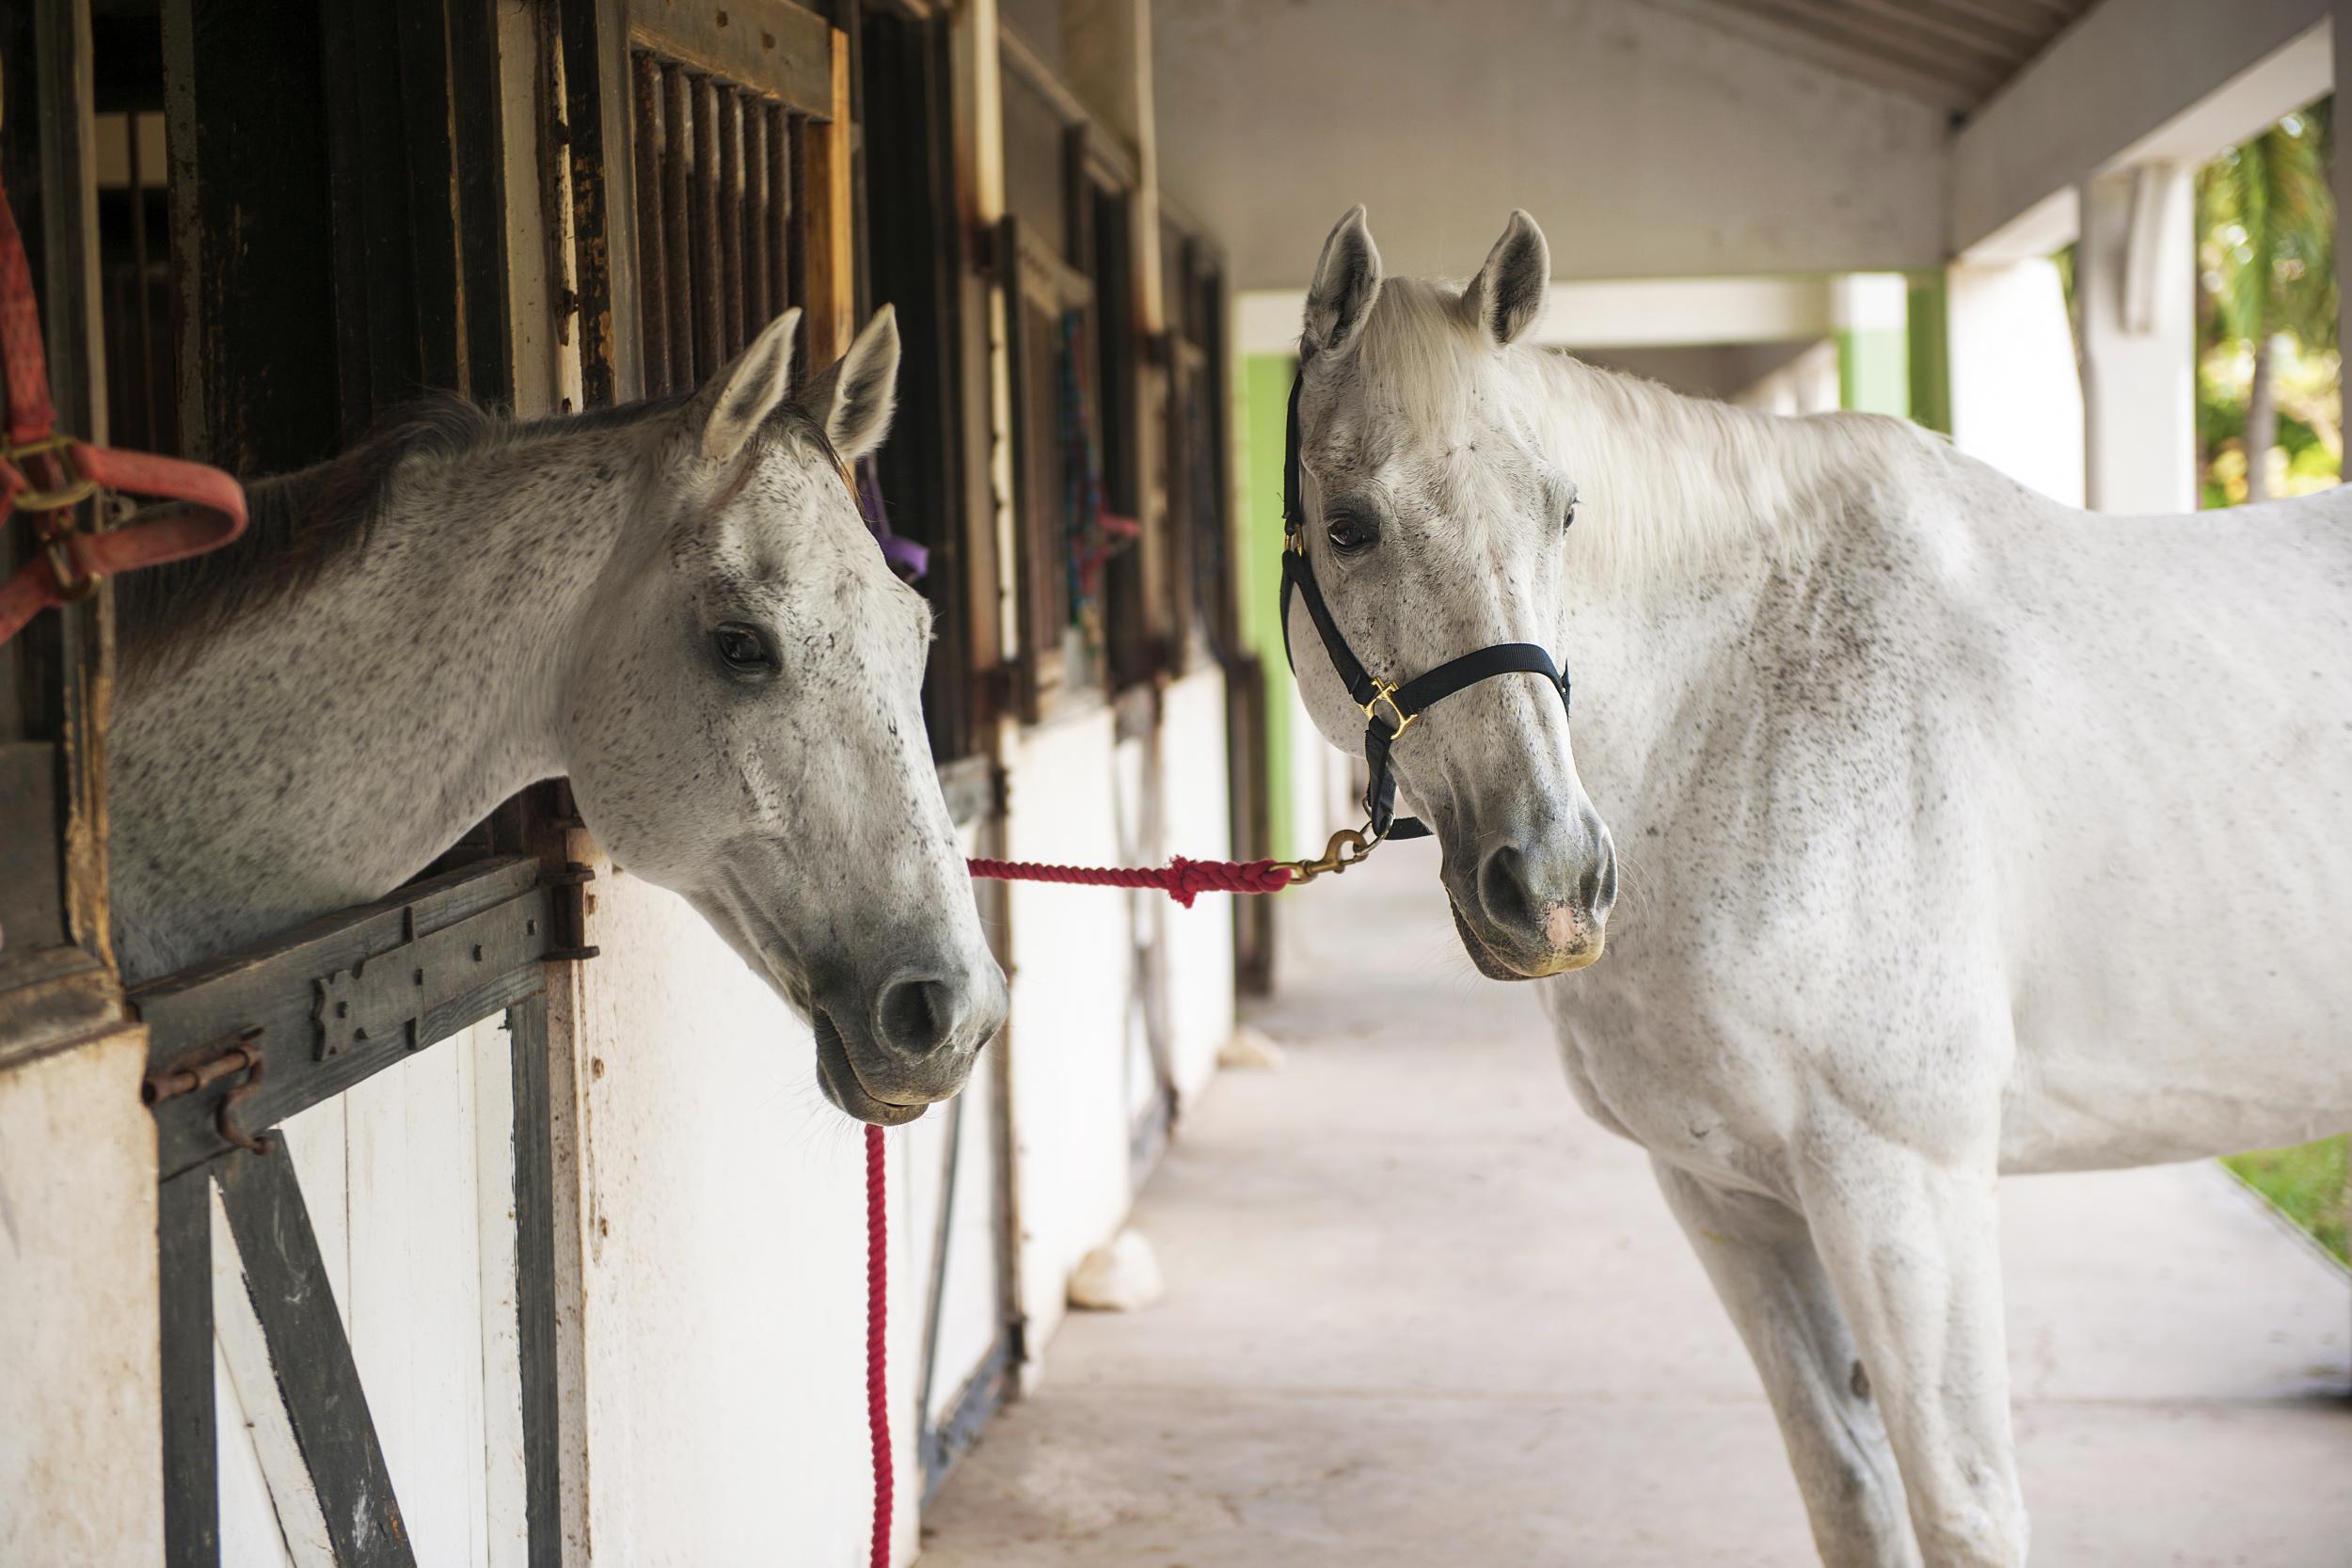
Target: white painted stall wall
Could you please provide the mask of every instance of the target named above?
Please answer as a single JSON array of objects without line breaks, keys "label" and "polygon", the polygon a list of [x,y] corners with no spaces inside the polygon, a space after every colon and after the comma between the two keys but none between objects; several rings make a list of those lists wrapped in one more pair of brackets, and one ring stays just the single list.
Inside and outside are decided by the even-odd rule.
[{"label": "white painted stall wall", "polygon": [[156,1169],[153,1119],[137,1097],[148,1048],[145,1029],[127,1028],[109,1039],[12,1064],[0,1073],[0,1319],[13,1347],[0,1374],[0,1564],[152,1563],[163,1558],[160,1372],[157,1347]]},{"label": "white painted stall wall", "polygon": [[1513,207],[1526,207],[1546,228],[1558,277],[1624,277],[1896,269],[1940,265],[1946,257],[1947,115],[1936,106],[1837,74],[1648,0],[1506,0],[1481,8],[1475,27],[1442,0],[1153,0],[1152,49],[1159,171],[1167,191],[1227,244],[1236,288],[1303,287],[1327,230],[1349,205],[1363,201],[1391,270],[1464,276],[1476,268]]},{"label": "white painted stall wall", "polygon": [[[595,1561],[635,1565],[772,1563],[843,1568],[865,1562],[870,1488],[864,1404],[864,1161],[861,1130],[820,1096],[810,1033],[682,899],[599,863],[591,928],[603,954],[579,970],[572,1066],[578,1094],[576,1159],[581,1257],[579,1352],[584,1383],[586,1532]],[[891,1409],[904,1413],[912,1402],[920,1291],[907,1256],[905,1134],[896,1134],[893,1166]],[[915,1473],[911,1421],[894,1421],[899,1474]],[[911,1559],[916,1528],[910,1508],[898,1519],[898,1552]]]},{"label": "white painted stall wall", "polygon": [[[1159,755],[1165,854],[1180,854],[1198,860],[1231,858],[1232,839],[1225,685],[1222,672],[1213,666],[1172,683],[1164,693]],[[1208,894],[1187,911],[1164,899],[1170,1057],[1180,1101],[1191,1100],[1206,1087],[1234,1025],[1233,897]]]},{"label": "white painted stall wall", "polygon": [[[1066,1278],[1083,1254],[1114,1232],[1131,1202],[1125,1047],[1132,967],[1131,924],[1126,898],[1098,890],[1013,882],[1009,898],[1013,937],[1009,1067],[1019,1247],[1020,1301],[1032,1356],[1041,1353],[1064,1316]],[[1010,759],[1008,832],[1009,859],[1072,863],[1114,864],[1120,848],[1114,788],[1114,718],[1104,706],[1023,731]]]}]

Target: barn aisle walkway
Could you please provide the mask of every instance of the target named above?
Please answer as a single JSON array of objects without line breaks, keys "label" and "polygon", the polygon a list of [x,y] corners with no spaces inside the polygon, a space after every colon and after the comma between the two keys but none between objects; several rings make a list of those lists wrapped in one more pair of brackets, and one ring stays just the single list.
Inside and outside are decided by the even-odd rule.
[{"label": "barn aisle walkway", "polygon": [[[1562,1085],[1533,995],[1476,979],[1459,954],[1435,884],[1435,849],[1407,844],[1297,903],[1284,996],[1255,1018],[1290,1053],[1279,1071],[1224,1073],[1188,1120],[1137,1212],[1168,1275],[1167,1299],[1134,1316],[1078,1315],[1049,1349],[1042,1387],[999,1419],[926,1516],[924,1568],[1409,1568],[1474,1564],[1805,1566],[1815,1561],[1771,1418],[1741,1351],[1633,1149],[1586,1122]],[[2223,1564],[2313,1568],[2352,1562],[2352,1403],[2344,1399],[2352,1291],[2210,1164],[2010,1182],[2005,1193],[2018,1418],[2038,1563],[2081,1568]]]}]

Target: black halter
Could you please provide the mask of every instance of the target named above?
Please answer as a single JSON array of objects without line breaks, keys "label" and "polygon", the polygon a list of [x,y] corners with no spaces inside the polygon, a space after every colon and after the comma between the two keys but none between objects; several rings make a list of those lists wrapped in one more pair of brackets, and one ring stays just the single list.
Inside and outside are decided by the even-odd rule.
[{"label": "black halter", "polygon": [[1539,644],[1520,642],[1492,644],[1453,659],[1399,685],[1373,677],[1354,655],[1321,594],[1306,548],[1299,405],[1305,365],[1303,358],[1288,404],[1283,506],[1285,539],[1282,564],[1281,616],[1286,656],[1295,674],[1295,657],[1290,645],[1289,613],[1294,592],[1302,598],[1332,665],[1368,721],[1363,750],[1370,776],[1364,800],[1369,838],[1344,833],[1335,838],[1319,869],[1338,870],[1354,862],[1339,853],[1342,839],[1358,836],[1356,860],[1377,841],[1426,837],[1432,831],[1418,818],[1394,816],[1395,783],[1391,770],[1391,751],[1413,721],[1432,705],[1480,681],[1512,673],[1538,673],[1558,691],[1565,712],[1571,692],[1568,675]]}]

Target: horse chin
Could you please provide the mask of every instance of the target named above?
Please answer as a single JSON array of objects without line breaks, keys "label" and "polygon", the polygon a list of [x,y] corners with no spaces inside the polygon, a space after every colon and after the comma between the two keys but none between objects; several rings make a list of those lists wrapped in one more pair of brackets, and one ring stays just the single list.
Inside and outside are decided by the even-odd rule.
[{"label": "horse chin", "polygon": [[1597,935],[1589,946],[1572,949],[1550,949],[1544,957],[1524,966],[1503,959],[1473,928],[1449,898],[1449,908],[1467,954],[1480,973],[1487,978],[1505,981],[1525,981],[1540,979],[1586,968],[1598,961],[1604,953],[1605,938]]},{"label": "horse chin", "polygon": [[830,1013],[822,1008],[810,1009],[816,1041],[818,1075],[821,1090],[834,1106],[859,1121],[885,1127],[903,1125],[920,1117],[928,1107],[925,1103],[908,1104],[883,1100],[868,1092],[856,1072],[845,1042]]}]

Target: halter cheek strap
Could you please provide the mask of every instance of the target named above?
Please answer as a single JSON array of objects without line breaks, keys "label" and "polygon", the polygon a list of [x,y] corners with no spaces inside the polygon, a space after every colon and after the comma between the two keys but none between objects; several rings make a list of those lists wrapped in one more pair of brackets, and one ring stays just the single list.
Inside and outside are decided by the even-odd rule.
[{"label": "halter cheek strap", "polygon": [[[1391,752],[1418,717],[1435,703],[1486,679],[1516,673],[1539,674],[1557,691],[1566,712],[1571,688],[1567,674],[1540,645],[1523,642],[1494,643],[1441,664],[1399,685],[1374,677],[1354,654],[1323,597],[1307,553],[1299,412],[1304,359],[1288,403],[1283,506],[1285,538],[1282,563],[1281,617],[1286,657],[1295,674],[1295,656],[1290,642],[1290,612],[1294,595],[1303,602],[1332,666],[1367,720],[1364,746],[1369,780],[1364,799],[1370,841],[1427,837],[1432,830],[1416,817],[1396,818]],[[1327,867],[1336,870],[1352,862],[1342,861]],[[1339,839],[1326,858],[1335,858]]]}]

